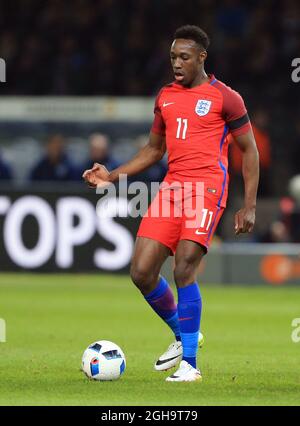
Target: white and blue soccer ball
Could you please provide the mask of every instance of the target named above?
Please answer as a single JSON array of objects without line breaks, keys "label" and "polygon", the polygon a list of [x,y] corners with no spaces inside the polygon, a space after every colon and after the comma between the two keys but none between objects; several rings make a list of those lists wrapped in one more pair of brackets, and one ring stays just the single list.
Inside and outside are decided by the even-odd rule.
[{"label": "white and blue soccer ball", "polygon": [[126,367],[126,361],[125,356],[120,347],[111,341],[101,340],[93,343],[84,351],[82,359],[82,370],[88,378],[100,381],[110,381],[119,379],[124,372]]}]

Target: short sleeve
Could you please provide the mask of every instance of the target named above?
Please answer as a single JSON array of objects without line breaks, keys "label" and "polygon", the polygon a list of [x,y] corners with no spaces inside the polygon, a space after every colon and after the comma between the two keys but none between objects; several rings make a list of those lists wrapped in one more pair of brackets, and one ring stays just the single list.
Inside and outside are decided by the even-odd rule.
[{"label": "short sleeve", "polygon": [[153,123],[151,128],[151,132],[164,136],[165,136],[165,123],[162,116],[161,111],[159,104],[159,100],[161,92],[160,92],[156,98],[155,102],[154,113],[154,118]]},{"label": "short sleeve", "polygon": [[239,93],[227,87],[223,92],[223,109],[222,111],[224,119],[232,135],[236,136],[247,133],[250,130],[251,126],[250,120],[243,100]]}]

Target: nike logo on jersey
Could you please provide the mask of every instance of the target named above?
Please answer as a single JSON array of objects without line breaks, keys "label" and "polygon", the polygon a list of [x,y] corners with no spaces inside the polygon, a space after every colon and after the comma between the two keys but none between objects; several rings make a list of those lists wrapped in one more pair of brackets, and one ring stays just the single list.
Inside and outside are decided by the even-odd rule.
[{"label": "nike logo on jersey", "polygon": [[205,235],[208,233],[206,232],[202,232],[197,229],[195,232],[197,235]]},{"label": "nike logo on jersey", "polygon": [[164,102],[163,104],[163,108],[164,107],[171,105],[176,103],[175,102],[171,102],[167,103]]}]

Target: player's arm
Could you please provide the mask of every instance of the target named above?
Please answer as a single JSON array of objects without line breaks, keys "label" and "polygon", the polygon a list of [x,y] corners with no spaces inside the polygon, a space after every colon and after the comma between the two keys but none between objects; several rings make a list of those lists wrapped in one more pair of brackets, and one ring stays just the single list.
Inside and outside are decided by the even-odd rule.
[{"label": "player's arm", "polygon": [[251,126],[247,132],[239,135],[233,135],[234,142],[236,143],[242,152],[242,171],[244,182],[245,191],[244,194],[244,207],[237,212],[235,216],[235,234],[251,232],[253,229],[255,221],[256,202],[259,177],[259,155]]},{"label": "player's arm", "polygon": [[159,104],[160,92],[155,101],[154,114],[154,119],[151,130],[149,140],[146,146],[141,149],[131,160],[117,168],[109,172],[104,166],[97,163],[94,164],[93,168],[84,172],[82,178],[92,187],[104,187],[118,180],[120,175],[124,174],[131,176],[139,173],[150,167],[157,162],[162,159],[166,151],[165,132],[165,124],[161,112]]},{"label": "player's arm", "polygon": [[92,187],[106,186],[107,185],[118,180],[121,174],[125,174],[131,176],[139,173],[150,167],[157,162],[162,159],[166,151],[165,136],[151,131],[150,134],[149,141],[146,146],[141,149],[130,161],[109,172],[102,164],[95,163],[92,169],[86,170],[83,174],[84,180]]},{"label": "player's arm", "polygon": [[223,89],[223,112],[226,123],[234,140],[242,151],[242,155],[243,165],[242,170],[245,188],[244,205],[235,215],[235,234],[250,232],[253,230],[255,220],[256,200],[259,175],[259,160],[257,148],[250,121],[243,99],[237,92],[229,88]]}]

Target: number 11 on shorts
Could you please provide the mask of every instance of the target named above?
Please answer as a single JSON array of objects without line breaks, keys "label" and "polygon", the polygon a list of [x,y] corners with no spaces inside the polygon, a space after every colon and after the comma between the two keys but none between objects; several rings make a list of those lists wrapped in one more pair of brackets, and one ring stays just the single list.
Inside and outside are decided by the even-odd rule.
[{"label": "number 11 on shorts", "polygon": [[208,221],[206,228],[206,231],[208,231],[211,224],[213,215],[213,211],[208,211],[208,209],[203,208],[202,211],[203,215],[202,216],[201,225],[200,223],[200,228],[204,228],[205,227],[206,219],[207,221],[207,216],[209,216]]}]

